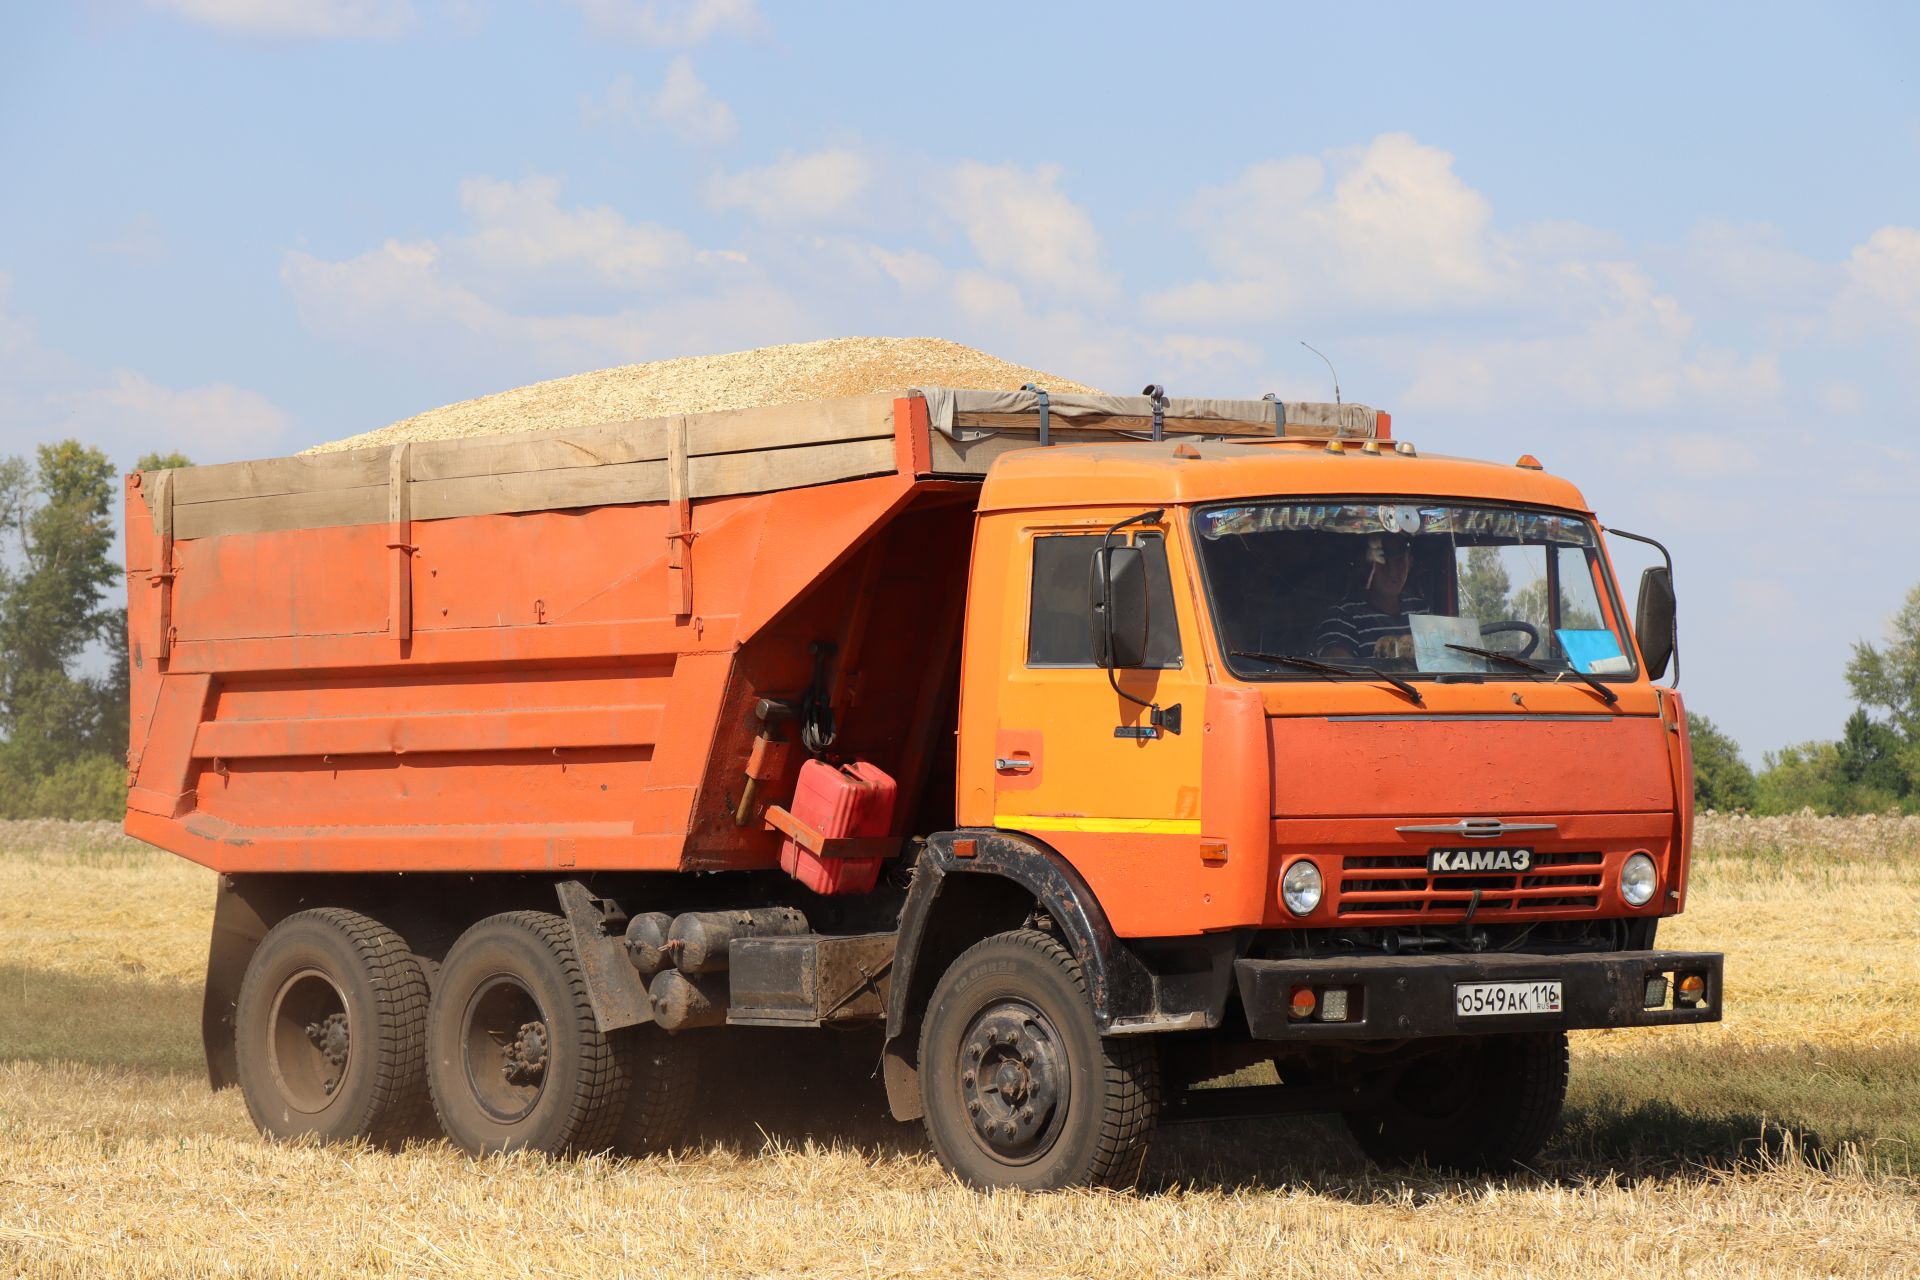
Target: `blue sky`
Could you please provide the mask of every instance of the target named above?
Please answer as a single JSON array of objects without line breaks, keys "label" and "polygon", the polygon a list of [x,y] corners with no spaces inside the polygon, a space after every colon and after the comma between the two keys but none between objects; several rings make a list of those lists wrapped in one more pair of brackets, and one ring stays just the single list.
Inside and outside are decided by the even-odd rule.
[{"label": "blue sky", "polygon": [[856,333],[939,335],[1123,392],[1157,380],[1178,393],[1326,398],[1330,387],[1303,338],[1335,359],[1346,395],[1393,411],[1398,432],[1428,450],[1504,458],[1529,450],[1581,484],[1603,520],[1669,540],[1679,560],[1686,693],[1749,753],[1836,732],[1848,709],[1841,667],[1920,579],[1920,100],[1911,69],[1920,23],[1914,7],[1544,6],[786,5],[729,0],[87,0],[51,5],[13,2],[0,36],[0,453],[75,434],[126,462],[147,448],[181,448],[201,462],[282,453],[523,382],[619,363]]}]

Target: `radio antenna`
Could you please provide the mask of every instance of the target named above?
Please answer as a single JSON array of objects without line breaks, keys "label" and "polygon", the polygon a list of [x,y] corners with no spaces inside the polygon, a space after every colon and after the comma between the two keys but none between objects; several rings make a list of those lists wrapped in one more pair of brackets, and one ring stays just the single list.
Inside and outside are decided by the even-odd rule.
[{"label": "radio antenna", "polygon": [[1337,372],[1332,363],[1324,354],[1303,340],[1299,343],[1320,358],[1326,363],[1333,377],[1336,405],[1341,404],[1341,395]]}]

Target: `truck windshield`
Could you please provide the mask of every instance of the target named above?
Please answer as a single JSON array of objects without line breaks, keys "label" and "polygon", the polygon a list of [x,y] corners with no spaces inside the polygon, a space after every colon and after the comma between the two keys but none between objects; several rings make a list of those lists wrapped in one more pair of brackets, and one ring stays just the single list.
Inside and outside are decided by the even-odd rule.
[{"label": "truck windshield", "polygon": [[[1319,501],[1242,503],[1201,509],[1194,524],[1209,598],[1230,671],[1250,679],[1325,679],[1297,658],[1421,675],[1534,679],[1570,672],[1603,679],[1633,675],[1632,650],[1592,522],[1581,516],[1535,508],[1358,498]],[[1503,661],[1475,650],[1524,659],[1525,663]]]}]

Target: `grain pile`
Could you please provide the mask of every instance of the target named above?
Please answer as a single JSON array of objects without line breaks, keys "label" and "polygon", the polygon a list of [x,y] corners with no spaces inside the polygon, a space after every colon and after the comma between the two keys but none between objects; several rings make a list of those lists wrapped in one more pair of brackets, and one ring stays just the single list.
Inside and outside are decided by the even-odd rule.
[{"label": "grain pile", "polygon": [[586,426],[678,414],[737,409],[901,390],[917,385],[1011,390],[1031,381],[1054,392],[1090,393],[1094,387],[1007,362],[970,347],[941,339],[853,337],[621,366],[538,383],[435,409],[386,427],[314,447],[308,453],[522,431]]}]

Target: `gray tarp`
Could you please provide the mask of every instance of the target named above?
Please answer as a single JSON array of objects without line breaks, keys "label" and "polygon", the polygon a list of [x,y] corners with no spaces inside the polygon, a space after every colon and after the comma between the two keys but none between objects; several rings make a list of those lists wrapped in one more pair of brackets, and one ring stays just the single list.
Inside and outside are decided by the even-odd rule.
[{"label": "gray tarp", "polygon": [[[1167,421],[1181,420],[1183,431],[1193,432],[1193,422],[1277,423],[1277,411],[1283,412],[1286,426],[1307,428],[1306,434],[1369,438],[1377,433],[1377,412],[1366,405],[1175,397],[1165,403],[1164,416]],[[927,400],[931,426],[952,438],[964,432],[960,417],[984,414],[1029,414],[1038,422],[1039,396],[1028,391],[992,391],[918,386],[911,390]],[[1050,420],[1064,427],[1099,427],[1106,418],[1150,419],[1154,405],[1149,397],[1060,394],[1049,396]]]}]

